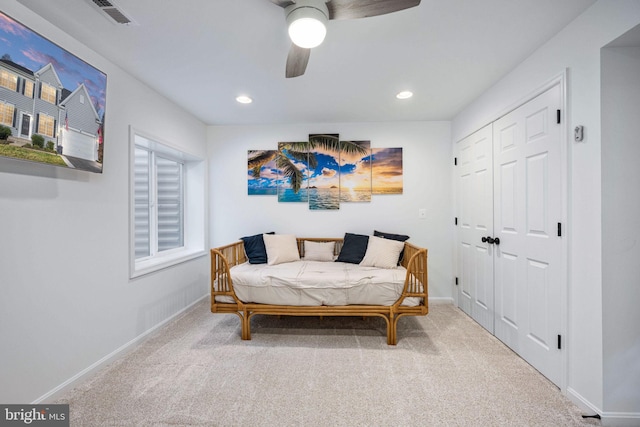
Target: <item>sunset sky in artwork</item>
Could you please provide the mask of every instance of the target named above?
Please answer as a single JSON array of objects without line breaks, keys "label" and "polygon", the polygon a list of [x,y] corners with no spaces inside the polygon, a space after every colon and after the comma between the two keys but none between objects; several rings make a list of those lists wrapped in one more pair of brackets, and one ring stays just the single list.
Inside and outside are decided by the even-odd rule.
[{"label": "sunset sky in artwork", "polygon": [[[340,185],[342,189],[351,190],[371,190],[371,174],[370,155],[355,154],[351,154],[342,153],[340,157]],[[370,150],[370,141],[351,141],[353,142]]]},{"label": "sunset sky in artwork", "polygon": [[403,189],[403,176],[402,153],[402,148],[372,148],[373,158],[373,194],[401,194]]}]

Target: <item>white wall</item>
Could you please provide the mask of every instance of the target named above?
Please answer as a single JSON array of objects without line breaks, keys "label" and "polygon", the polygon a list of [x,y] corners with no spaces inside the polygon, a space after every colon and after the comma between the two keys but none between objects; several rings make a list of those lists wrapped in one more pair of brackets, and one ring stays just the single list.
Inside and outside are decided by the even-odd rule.
[{"label": "white wall", "polygon": [[[640,0],[600,1],[596,3],[469,106],[456,116],[452,124],[452,140],[456,141],[496,118],[547,81],[568,68],[568,107],[567,111],[568,129],[572,129],[577,125],[585,125],[585,140],[580,143],[570,143],[568,149],[569,191],[568,234],[569,241],[568,338],[568,386],[566,391],[574,401],[591,410],[606,411],[603,398],[602,264],[601,201],[601,167],[600,163],[601,143],[600,110],[600,48],[640,22]],[[640,413],[640,407],[633,411]]]},{"label": "white wall", "polygon": [[[210,215],[210,242],[213,247],[236,241],[243,236],[270,231],[294,234],[305,237],[342,237],[345,232],[371,234],[375,230],[409,235],[414,243],[429,248],[429,297],[451,298],[452,268],[452,239],[453,221],[451,201],[452,186],[450,169],[452,164],[450,141],[450,124],[446,122],[404,122],[400,123],[343,123],[258,126],[246,127],[210,127],[209,132]],[[310,211],[306,203],[279,203],[276,196],[247,196],[247,149],[277,149],[278,142],[307,140],[309,133],[338,133],[343,140],[371,140],[371,147],[403,147],[404,191],[402,195],[373,195],[371,203],[342,203],[338,211]],[[426,208],[427,219],[418,219],[419,208]]]},{"label": "white wall", "polygon": [[604,407],[609,413],[640,412],[640,311],[637,306],[640,301],[640,180],[640,62],[640,47],[612,47],[602,49],[602,237],[603,277],[602,281],[604,384]]},{"label": "white wall", "polygon": [[0,158],[0,340],[2,348],[0,356],[0,403],[29,403],[43,398],[76,375],[208,293],[208,258],[204,257],[134,280],[129,280],[128,126],[133,126],[171,142],[200,157],[206,157],[206,126],[61,31],[13,0],[2,2],[4,12],[103,71],[108,75],[104,161],[104,171],[101,175]]}]

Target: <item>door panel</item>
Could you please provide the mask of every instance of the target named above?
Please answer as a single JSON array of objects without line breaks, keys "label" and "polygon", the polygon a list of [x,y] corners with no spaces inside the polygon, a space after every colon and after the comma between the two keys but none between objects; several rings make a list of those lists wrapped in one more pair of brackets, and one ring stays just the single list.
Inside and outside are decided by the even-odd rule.
[{"label": "door panel", "polygon": [[[546,301],[549,290],[549,264],[529,259],[527,261],[527,296],[528,312],[536,312],[542,308],[548,307]],[[539,315],[530,317],[529,332],[529,338],[541,346],[548,350],[552,341],[548,333],[549,329],[549,313],[542,313]]]},{"label": "door panel", "polygon": [[[487,312],[485,313],[493,312],[493,268],[489,268],[492,266],[489,262],[478,262],[476,265],[476,269],[475,274],[481,279],[476,281],[475,296],[474,300],[477,307],[475,311],[481,313]],[[487,246],[475,246],[476,253],[475,256],[477,260],[485,260],[492,257],[489,253]]]},{"label": "door panel", "polygon": [[[473,246],[471,242],[472,219],[471,215],[473,202],[472,177],[471,173],[466,173],[460,176],[458,182],[460,198],[459,203],[459,218],[460,232],[458,242],[458,256],[461,273],[459,278],[458,289],[459,294],[458,299],[459,306],[466,314],[471,315],[471,307],[473,296],[472,281],[467,278],[472,277],[472,271],[474,267],[473,256]],[[467,150],[470,146],[465,147]]]},{"label": "door panel", "polygon": [[464,278],[471,277],[471,270],[472,266],[471,259],[473,255],[471,254],[472,248],[470,244],[462,242],[460,244],[459,257],[461,269],[461,279],[458,284],[459,288],[459,306],[463,311],[469,315],[471,315],[471,302],[473,298],[472,286],[471,280],[464,280]]},{"label": "door panel", "polygon": [[500,219],[501,227],[496,230],[505,233],[517,233],[517,206],[518,166],[517,162],[506,162],[500,166],[498,179],[501,183],[500,190],[500,198],[501,202],[496,212]]},{"label": "door panel", "polygon": [[526,220],[527,224],[526,228],[528,235],[549,236],[549,225],[546,220],[547,202],[549,198],[548,193],[548,184],[546,181],[548,178],[548,153],[545,152],[527,159],[526,178],[527,185],[526,198]]},{"label": "door panel", "polygon": [[561,320],[560,304],[562,280],[562,241],[553,232],[562,215],[560,125],[556,123],[556,110],[560,109],[560,86],[555,86],[494,123],[494,143],[497,148],[494,155],[494,226],[501,245],[496,247],[495,263],[496,267],[495,285],[496,301],[495,335],[556,384],[560,381],[561,364],[560,351],[551,344],[560,332]]},{"label": "door panel", "polygon": [[493,334],[494,313],[493,276],[493,250],[486,242],[482,242],[482,237],[491,236],[493,232],[493,214],[492,127],[490,125],[456,143],[456,156],[459,160],[457,174],[459,222],[458,233],[458,252],[457,256],[459,273],[458,294],[458,304],[461,309]]}]

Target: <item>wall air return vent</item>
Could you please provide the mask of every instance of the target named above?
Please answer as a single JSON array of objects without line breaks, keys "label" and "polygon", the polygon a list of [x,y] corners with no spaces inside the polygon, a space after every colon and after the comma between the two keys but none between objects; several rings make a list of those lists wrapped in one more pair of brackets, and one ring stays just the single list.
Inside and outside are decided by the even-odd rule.
[{"label": "wall air return vent", "polygon": [[110,0],[88,0],[93,4],[99,8],[99,10],[103,12],[110,21],[118,24],[131,25],[135,25],[135,22],[125,14],[121,8],[114,4],[114,2]]}]

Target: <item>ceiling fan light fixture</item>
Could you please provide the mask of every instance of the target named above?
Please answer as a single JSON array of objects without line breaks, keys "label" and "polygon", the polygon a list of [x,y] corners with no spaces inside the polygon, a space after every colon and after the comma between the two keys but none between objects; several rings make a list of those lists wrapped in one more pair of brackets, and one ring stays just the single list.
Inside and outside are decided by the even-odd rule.
[{"label": "ceiling fan light fixture", "polygon": [[326,5],[323,0],[316,1],[312,0],[305,1],[301,0],[285,9],[289,35],[293,43],[302,48],[311,48],[316,47],[322,43],[326,35],[326,24],[328,20],[328,10]]}]

